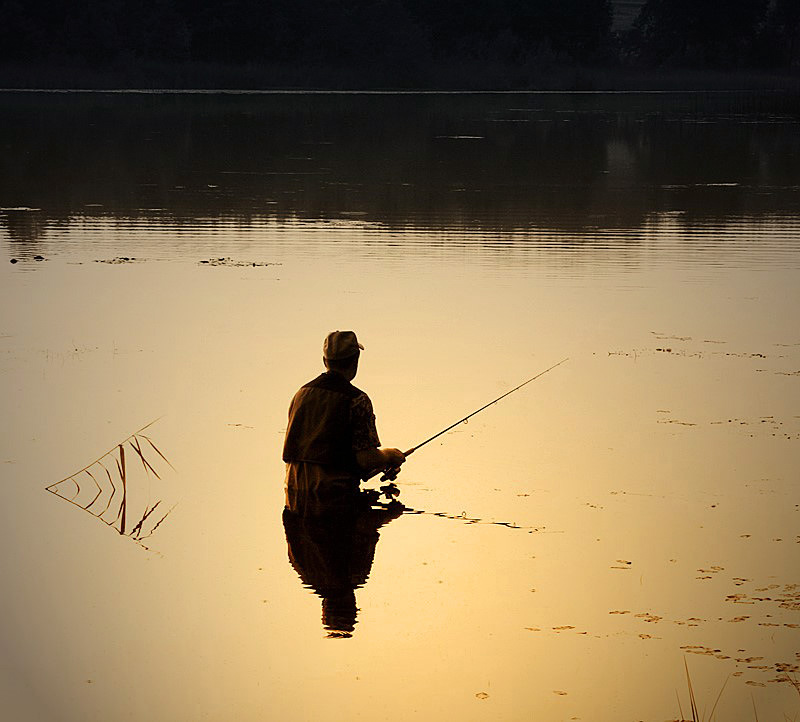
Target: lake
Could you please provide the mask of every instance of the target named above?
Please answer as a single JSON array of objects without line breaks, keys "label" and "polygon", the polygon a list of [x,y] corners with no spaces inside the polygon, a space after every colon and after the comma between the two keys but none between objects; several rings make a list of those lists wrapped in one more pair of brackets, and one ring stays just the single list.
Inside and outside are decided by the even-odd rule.
[{"label": "lake", "polygon": [[[800,101],[788,95],[729,93],[0,93],[0,388],[2,392],[0,565],[7,590],[0,601],[0,691],[14,720],[595,720],[691,719],[688,674],[699,709],[721,720],[779,719],[800,713],[800,594]],[[332,329],[354,329],[365,347],[355,384],[371,395],[383,444],[408,449],[562,359],[566,362],[415,452],[397,478],[403,510],[383,504],[350,529],[316,530],[285,523],[281,451],[289,401],[298,387],[321,372],[322,339]]]}]

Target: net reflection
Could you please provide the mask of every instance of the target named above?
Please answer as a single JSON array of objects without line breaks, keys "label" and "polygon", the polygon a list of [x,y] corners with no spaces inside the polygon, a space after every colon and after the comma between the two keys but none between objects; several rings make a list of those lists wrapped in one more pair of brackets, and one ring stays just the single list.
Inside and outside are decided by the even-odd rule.
[{"label": "net reflection", "polygon": [[386,503],[378,502],[377,491],[362,490],[330,498],[323,498],[310,494],[294,494],[287,498],[287,504],[283,511],[283,522],[287,541],[289,562],[298,574],[303,584],[322,599],[322,624],[329,638],[351,638],[357,622],[358,611],[355,590],[364,585],[370,574],[381,527],[404,513],[404,507],[397,499]]}]

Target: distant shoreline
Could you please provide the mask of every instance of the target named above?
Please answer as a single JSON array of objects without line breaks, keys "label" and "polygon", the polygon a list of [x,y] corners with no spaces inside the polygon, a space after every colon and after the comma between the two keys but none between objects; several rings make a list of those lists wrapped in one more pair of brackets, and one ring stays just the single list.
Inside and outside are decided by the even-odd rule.
[{"label": "distant shoreline", "polygon": [[221,88],[10,88],[0,87],[0,94],[99,94],[135,95],[315,95],[500,95],[660,95],[693,93],[704,94],[769,93],[791,93],[795,89],[783,88],[733,88],[729,89],[711,88],[676,89],[581,90],[543,90],[535,89],[513,90],[480,89],[472,90],[430,89],[336,89],[314,88],[241,89]]},{"label": "distant shoreline", "polygon": [[734,91],[800,91],[800,70],[777,72],[753,70],[722,71],[674,68],[544,66],[509,66],[485,63],[435,66],[417,74],[416,82],[398,82],[390,70],[319,66],[239,66],[193,63],[180,64],[145,64],[101,69],[82,66],[0,64],[0,89],[4,91],[31,92],[36,91],[202,93],[398,93],[603,92]]}]

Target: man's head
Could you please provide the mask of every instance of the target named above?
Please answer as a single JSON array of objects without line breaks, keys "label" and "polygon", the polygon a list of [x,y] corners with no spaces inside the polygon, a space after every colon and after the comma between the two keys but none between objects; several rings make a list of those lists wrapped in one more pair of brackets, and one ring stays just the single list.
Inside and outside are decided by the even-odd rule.
[{"label": "man's head", "polygon": [[337,331],[328,334],[323,345],[323,361],[327,369],[339,373],[349,380],[353,379],[356,375],[360,353],[363,347],[358,341],[356,335],[353,331]]}]

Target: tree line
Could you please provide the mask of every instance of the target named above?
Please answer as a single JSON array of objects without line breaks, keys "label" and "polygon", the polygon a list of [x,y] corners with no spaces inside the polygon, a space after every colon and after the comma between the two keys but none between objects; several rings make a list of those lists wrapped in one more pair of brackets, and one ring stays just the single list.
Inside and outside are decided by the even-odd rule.
[{"label": "tree line", "polygon": [[614,33],[612,0],[84,0],[80,3],[66,3],[61,0],[0,0],[0,63],[42,64],[75,63],[93,66],[100,64],[173,63],[214,63],[234,66],[294,64],[358,68],[382,67],[395,69],[400,77],[412,78],[441,63],[496,63],[512,66],[551,63],[710,68],[796,68],[800,66],[800,1],[789,0],[647,0],[632,28]]}]

